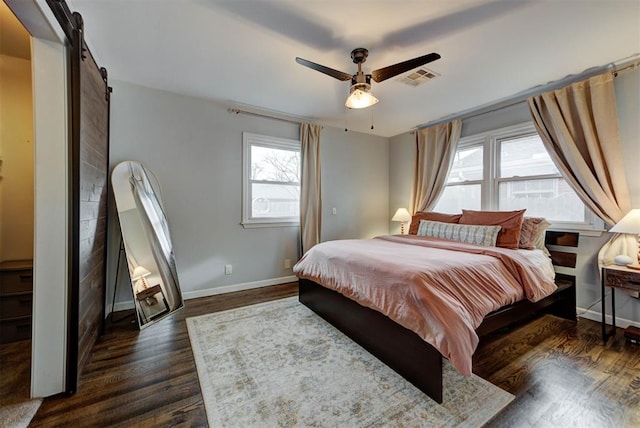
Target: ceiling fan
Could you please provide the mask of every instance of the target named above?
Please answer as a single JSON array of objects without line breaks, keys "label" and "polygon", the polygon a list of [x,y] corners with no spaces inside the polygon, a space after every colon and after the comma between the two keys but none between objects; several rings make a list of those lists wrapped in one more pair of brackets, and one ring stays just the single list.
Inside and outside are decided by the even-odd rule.
[{"label": "ceiling fan", "polygon": [[371,79],[378,83],[433,61],[440,59],[440,55],[436,53],[432,53],[395,64],[372,71],[371,74],[365,74],[362,70],[362,65],[366,60],[368,56],[368,50],[364,48],[356,48],[351,53],[351,57],[353,61],[358,67],[357,73],[353,75],[312,62],[296,56],[297,63],[343,81],[351,80],[351,84],[350,93],[345,102],[345,106],[349,108],[365,108],[374,105],[379,100],[371,94]]}]

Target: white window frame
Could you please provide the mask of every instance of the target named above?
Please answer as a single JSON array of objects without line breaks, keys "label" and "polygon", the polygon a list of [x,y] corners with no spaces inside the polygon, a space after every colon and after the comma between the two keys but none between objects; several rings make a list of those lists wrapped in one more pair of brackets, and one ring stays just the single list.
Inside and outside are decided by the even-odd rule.
[{"label": "white window frame", "polygon": [[[511,126],[497,129],[461,138],[458,145],[457,150],[466,149],[479,146],[483,146],[483,179],[449,183],[444,186],[450,186],[470,184],[481,184],[481,205],[483,210],[493,211],[498,210],[498,191],[500,182],[513,182],[519,180],[515,178],[499,178],[500,164],[500,145],[501,141],[538,134],[532,121]],[[556,221],[549,227],[552,229],[575,230],[586,236],[599,236],[604,230],[604,221],[585,206],[585,222],[566,222]],[[523,177],[522,180],[553,178],[562,178],[562,174],[558,173]]]},{"label": "white window frame", "polygon": [[[247,132],[243,132],[243,177],[242,220],[241,225],[246,228],[271,227],[290,227],[299,226],[299,217],[279,217],[273,218],[251,217],[252,197],[251,192],[252,188],[251,184],[258,181],[251,179],[251,147],[256,146],[300,152],[300,141],[256,134]],[[272,181],[268,183],[277,184],[289,184]]]}]

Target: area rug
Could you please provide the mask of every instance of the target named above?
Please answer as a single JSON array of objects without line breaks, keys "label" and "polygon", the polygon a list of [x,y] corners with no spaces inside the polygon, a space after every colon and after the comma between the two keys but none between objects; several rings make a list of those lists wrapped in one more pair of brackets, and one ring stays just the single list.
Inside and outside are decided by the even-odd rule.
[{"label": "area rug", "polygon": [[476,376],[461,376],[445,359],[443,404],[439,405],[395,372],[292,297],[275,301],[186,319],[208,420],[211,427],[328,426],[334,427],[391,426],[437,426],[478,427],[483,425],[516,397]]},{"label": "area rug", "polygon": [[42,402],[41,398],[25,401],[0,407],[0,428],[26,428],[36,413]]}]

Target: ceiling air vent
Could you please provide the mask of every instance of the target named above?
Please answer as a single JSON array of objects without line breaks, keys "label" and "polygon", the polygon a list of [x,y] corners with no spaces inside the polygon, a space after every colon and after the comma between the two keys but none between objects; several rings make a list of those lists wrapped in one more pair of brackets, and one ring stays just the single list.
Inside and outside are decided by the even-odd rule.
[{"label": "ceiling air vent", "polygon": [[411,86],[418,86],[427,82],[439,76],[440,75],[435,72],[425,68],[420,68],[407,75],[401,77],[397,79],[399,82],[404,83]]}]

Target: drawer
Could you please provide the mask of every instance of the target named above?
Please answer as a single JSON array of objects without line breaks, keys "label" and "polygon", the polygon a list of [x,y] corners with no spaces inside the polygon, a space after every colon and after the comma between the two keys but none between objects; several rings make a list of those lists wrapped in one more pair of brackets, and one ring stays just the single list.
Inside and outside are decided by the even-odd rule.
[{"label": "drawer", "polygon": [[606,286],[627,289],[635,291],[640,291],[640,272],[609,269],[604,269],[604,280]]},{"label": "drawer", "polygon": [[26,318],[4,321],[0,321],[0,343],[8,343],[23,340],[31,339],[31,317],[24,317]]},{"label": "drawer", "polygon": [[32,292],[26,292],[24,293],[18,293],[0,296],[0,319],[5,320],[11,318],[29,316],[32,314]]},{"label": "drawer", "polygon": [[0,272],[0,292],[1,294],[32,291],[33,285],[33,274],[31,269],[26,269],[24,270],[13,270]]}]

